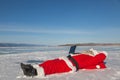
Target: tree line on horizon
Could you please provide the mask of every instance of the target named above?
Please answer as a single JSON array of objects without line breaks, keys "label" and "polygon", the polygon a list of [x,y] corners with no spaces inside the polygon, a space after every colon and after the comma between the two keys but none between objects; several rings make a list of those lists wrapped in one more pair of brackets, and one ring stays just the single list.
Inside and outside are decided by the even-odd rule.
[{"label": "tree line on horizon", "polygon": [[72,45],[81,46],[120,46],[120,43],[79,43],[75,44],[64,44],[59,46],[74,46]]}]

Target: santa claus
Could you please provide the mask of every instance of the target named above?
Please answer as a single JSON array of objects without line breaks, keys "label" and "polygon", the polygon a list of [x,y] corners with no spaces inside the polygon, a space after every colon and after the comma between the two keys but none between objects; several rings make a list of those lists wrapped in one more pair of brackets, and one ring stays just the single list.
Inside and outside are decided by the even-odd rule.
[{"label": "santa claus", "polygon": [[21,63],[21,67],[23,71],[24,75],[29,76],[35,77],[33,76],[40,77],[45,77],[47,75],[58,73],[70,72],[74,72],[79,70],[80,69],[101,69],[106,68],[106,66],[104,62],[105,58],[106,60],[107,55],[108,54],[104,51],[99,52],[93,49],[90,49],[90,50],[82,52],[83,53],[73,54],[68,55],[70,56],[65,57],[65,56],[50,60],[48,60],[42,63],[37,65],[25,64]]}]

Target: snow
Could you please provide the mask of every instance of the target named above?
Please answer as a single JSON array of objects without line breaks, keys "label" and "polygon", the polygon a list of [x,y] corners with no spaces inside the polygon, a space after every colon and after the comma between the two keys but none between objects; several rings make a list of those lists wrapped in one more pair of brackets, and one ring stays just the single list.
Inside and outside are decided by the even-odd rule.
[{"label": "snow", "polygon": [[[0,80],[120,80],[120,48],[118,47],[94,47],[97,49],[102,50],[102,49],[107,51],[108,52],[108,56],[106,60],[107,64],[106,62],[108,68],[104,69],[92,70],[79,70],[78,72],[70,73],[65,73],[49,75],[44,78],[36,78],[26,77],[24,76],[20,67],[20,64],[21,62],[31,64],[36,64],[41,63],[46,60],[68,55],[68,52],[66,50],[50,51],[31,52],[31,53],[14,54],[0,55]],[[82,48],[81,49],[82,51]]]}]

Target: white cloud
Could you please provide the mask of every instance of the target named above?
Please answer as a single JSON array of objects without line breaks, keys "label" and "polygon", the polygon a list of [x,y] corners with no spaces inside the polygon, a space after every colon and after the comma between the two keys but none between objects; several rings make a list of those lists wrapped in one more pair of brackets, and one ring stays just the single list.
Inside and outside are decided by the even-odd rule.
[{"label": "white cloud", "polygon": [[0,29],[0,31],[7,32],[19,32],[32,33],[40,33],[53,34],[92,34],[92,32],[85,31],[75,30],[56,30],[42,29],[36,29],[38,30],[34,29]]}]

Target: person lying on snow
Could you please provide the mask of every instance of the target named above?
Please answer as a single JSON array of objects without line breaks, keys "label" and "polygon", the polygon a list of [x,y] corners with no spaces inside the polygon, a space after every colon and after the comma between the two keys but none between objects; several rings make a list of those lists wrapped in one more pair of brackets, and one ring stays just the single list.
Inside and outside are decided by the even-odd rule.
[{"label": "person lying on snow", "polygon": [[37,65],[25,64],[21,63],[21,67],[23,71],[24,75],[29,76],[35,77],[33,76],[40,77],[45,77],[47,75],[58,73],[70,72],[74,72],[80,69],[102,69],[106,68],[106,66],[104,62],[105,58],[106,60],[107,54],[105,51],[97,52],[96,50],[90,49],[89,51],[85,51],[81,53],[75,54],[70,54],[69,56],[65,57],[66,56],[57,58],[56,59],[48,60],[42,63]]}]

